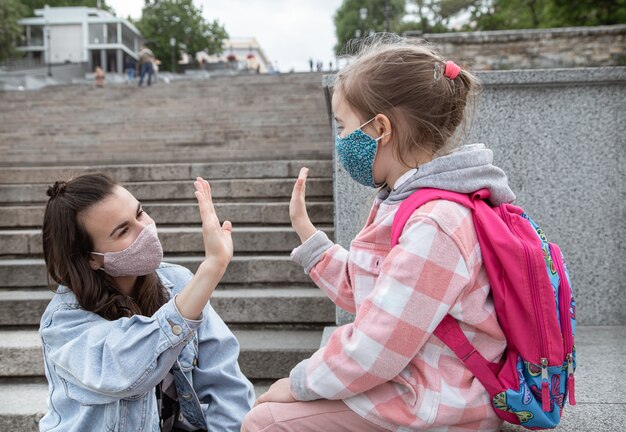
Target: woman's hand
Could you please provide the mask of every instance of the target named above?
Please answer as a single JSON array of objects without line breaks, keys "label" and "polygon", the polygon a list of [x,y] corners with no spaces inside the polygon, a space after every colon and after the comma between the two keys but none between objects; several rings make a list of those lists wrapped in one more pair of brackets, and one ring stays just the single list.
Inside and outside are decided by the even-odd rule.
[{"label": "woman's hand", "polygon": [[211,189],[209,183],[199,176],[194,183],[196,189],[195,194],[198,201],[199,209],[202,222],[202,228],[205,252],[205,259],[212,262],[216,265],[226,267],[232,258],[233,254],[232,229],[232,223],[226,220],[221,227],[212,202]]},{"label": "woman's hand", "polygon": [[186,319],[197,320],[202,316],[202,311],[208,302],[216,287],[224,274],[233,254],[233,244],[231,235],[232,227],[231,222],[225,221],[221,227],[212,202],[210,184],[199,176],[194,183],[195,189],[195,195],[198,201],[199,209],[202,222],[202,229],[205,251],[205,260],[201,263],[193,277],[181,292],[175,298],[175,304],[180,314]]},{"label": "woman's hand", "polygon": [[262,403],[269,402],[278,402],[285,403],[296,402],[296,400],[291,393],[290,388],[290,383],[289,378],[284,378],[277,381],[271,385],[267,392],[263,393],[255,402],[255,406]]},{"label": "woman's hand", "polygon": [[302,167],[293,189],[289,209],[292,226],[300,238],[301,242],[303,243],[314,234],[317,230],[310,220],[307,213],[305,199],[306,180],[308,175],[309,169],[305,167]]}]

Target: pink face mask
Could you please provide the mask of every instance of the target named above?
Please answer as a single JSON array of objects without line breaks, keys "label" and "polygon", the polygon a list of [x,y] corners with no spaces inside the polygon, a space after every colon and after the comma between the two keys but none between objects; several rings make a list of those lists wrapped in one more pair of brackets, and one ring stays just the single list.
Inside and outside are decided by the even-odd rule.
[{"label": "pink face mask", "polygon": [[101,270],[113,277],[128,276],[140,276],[152,273],[159,267],[163,257],[163,250],[157,234],[156,225],[153,223],[145,226],[132,244],[122,251],[100,253],[90,252],[95,255],[100,255],[104,257],[104,263]]}]

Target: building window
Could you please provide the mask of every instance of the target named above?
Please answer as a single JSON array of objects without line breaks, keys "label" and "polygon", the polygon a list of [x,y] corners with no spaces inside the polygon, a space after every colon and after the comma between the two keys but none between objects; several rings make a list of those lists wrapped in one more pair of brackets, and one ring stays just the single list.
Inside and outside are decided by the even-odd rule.
[{"label": "building window", "polygon": [[44,30],[43,26],[30,26],[30,40],[31,41],[27,42],[28,46],[44,46]]},{"label": "building window", "polygon": [[108,23],[107,26],[107,43],[111,44],[113,43],[117,43],[119,42],[117,36],[118,36],[117,29],[117,23]]},{"label": "building window", "polygon": [[104,36],[104,24],[89,24],[89,44],[103,44],[106,42]]},{"label": "building window", "polygon": [[134,33],[127,27],[123,25],[122,26],[122,42],[129,50],[134,51],[135,49],[135,39],[136,37]]}]

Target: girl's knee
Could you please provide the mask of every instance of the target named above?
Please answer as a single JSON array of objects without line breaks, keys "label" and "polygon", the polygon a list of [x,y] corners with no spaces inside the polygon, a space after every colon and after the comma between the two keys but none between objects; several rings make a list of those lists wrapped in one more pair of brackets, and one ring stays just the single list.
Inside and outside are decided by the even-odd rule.
[{"label": "girl's knee", "polygon": [[253,408],[244,418],[241,428],[241,432],[269,432],[273,429],[268,428],[275,423],[269,408],[268,403],[263,403]]}]

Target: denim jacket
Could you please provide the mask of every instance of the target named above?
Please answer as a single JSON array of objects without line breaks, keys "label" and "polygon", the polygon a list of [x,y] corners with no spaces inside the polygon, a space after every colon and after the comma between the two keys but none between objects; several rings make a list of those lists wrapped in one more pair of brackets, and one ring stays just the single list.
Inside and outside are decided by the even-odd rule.
[{"label": "denim jacket", "polygon": [[160,430],[155,391],[155,386],[173,369],[181,411],[190,424],[209,431],[228,432],[239,431],[242,419],[250,409],[254,400],[253,386],[242,374],[238,365],[239,343],[211,306],[207,304],[200,320],[186,320],[179,314],[174,302],[174,296],[181,291],[192,277],[191,272],[183,267],[163,263],[156,272],[170,294],[170,300],[151,317],[135,316],[110,321],[80,307],[74,294],[65,287],[61,286],[43,314],[40,327],[46,376],[49,384],[48,412],[39,422],[40,431],[76,431],[155,432]]}]

